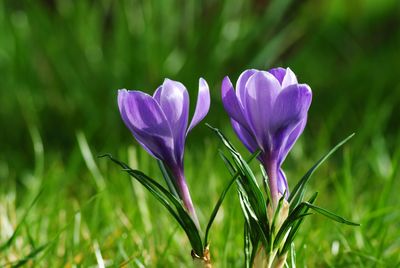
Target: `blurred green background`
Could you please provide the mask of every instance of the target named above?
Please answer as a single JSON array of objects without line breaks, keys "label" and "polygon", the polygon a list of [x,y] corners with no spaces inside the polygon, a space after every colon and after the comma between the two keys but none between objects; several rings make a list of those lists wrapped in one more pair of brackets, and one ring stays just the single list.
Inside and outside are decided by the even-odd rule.
[{"label": "blurred green background", "polygon": [[[276,66],[290,67],[297,75],[299,81],[310,85],[313,90],[313,102],[306,131],[284,166],[291,186],[331,146],[352,132],[357,136],[316,174],[311,186],[322,194],[318,204],[362,223],[362,228],[342,227],[319,217],[312,218],[301,234],[298,243],[298,267],[395,267],[400,264],[399,164],[400,158],[400,2],[395,0],[343,0],[321,1],[268,0],[202,1],[68,0],[8,1],[0,1],[0,245],[15,233],[11,242],[0,251],[0,266],[26,260],[28,264],[49,267],[73,267],[99,265],[98,252],[102,252],[107,265],[119,265],[125,262],[131,267],[184,267],[190,264],[187,242],[183,234],[173,232],[174,220],[139,187],[130,187],[129,180],[105,160],[96,159],[97,154],[109,152],[151,174],[160,176],[154,163],[137,145],[120,119],[116,103],[116,88],[136,89],[153,92],[165,77],[183,82],[191,93],[192,111],[196,100],[198,78],[203,77],[209,82],[212,97],[212,108],[205,121],[220,128],[235,140],[220,101],[220,82],[228,74],[233,82],[245,68],[267,69]],[[218,139],[203,125],[199,125],[187,141],[186,167],[188,179],[201,220],[205,224],[211,209],[229,176],[217,155]],[[213,231],[213,255],[219,267],[239,267],[243,266],[241,216],[236,197],[233,190]],[[30,210],[29,205],[42,187],[44,192]],[[42,244],[47,248],[33,254]]]}]

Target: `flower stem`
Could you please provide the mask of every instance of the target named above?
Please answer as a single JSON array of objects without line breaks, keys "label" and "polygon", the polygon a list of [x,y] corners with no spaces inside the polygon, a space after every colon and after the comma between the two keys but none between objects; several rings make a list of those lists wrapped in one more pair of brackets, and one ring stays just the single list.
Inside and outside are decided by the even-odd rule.
[{"label": "flower stem", "polygon": [[274,210],[276,209],[278,202],[278,187],[277,183],[278,179],[278,173],[277,175],[278,170],[277,165],[277,161],[272,159],[268,159],[265,161],[266,173],[267,171],[269,185],[272,201]]},{"label": "flower stem", "polygon": [[180,196],[184,204],[184,205],[191,216],[198,230],[200,230],[200,227],[197,215],[195,211],[189,190],[184,175],[182,170],[175,172],[175,175],[177,179],[177,185],[179,193]]}]

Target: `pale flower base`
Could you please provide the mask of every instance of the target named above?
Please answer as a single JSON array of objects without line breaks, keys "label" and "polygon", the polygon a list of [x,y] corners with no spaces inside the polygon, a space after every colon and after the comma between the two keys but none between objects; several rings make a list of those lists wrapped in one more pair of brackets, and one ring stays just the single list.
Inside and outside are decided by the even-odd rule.
[{"label": "pale flower base", "polygon": [[[280,268],[284,267],[285,261],[286,263],[287,253],[285,253],[281,256],[277,256],[278,249],[276,248],[267,254],[263,246],[261,246],[258,250],[253,263],[253,268]],[[289,203],[284,199],[282,206],[276,219],[276,229],[274,230],[279,230],[285,220],[288,216],[289,210]],[[270,227],[272,224],[272,220],[274,216],[275,209],[270,205],[268,205],[267,210],[268,217],[270,222],[269,223]],[[281,245],[285,242],[286,238],[282,240]]]},{"label": "pale flower base", "polygon": [[194,267],[199,268],[212,268],[210,253],[208,245],[204,250],[203,257],[201,257],[196,254],[192,251],[192,255],[194,266]]}]

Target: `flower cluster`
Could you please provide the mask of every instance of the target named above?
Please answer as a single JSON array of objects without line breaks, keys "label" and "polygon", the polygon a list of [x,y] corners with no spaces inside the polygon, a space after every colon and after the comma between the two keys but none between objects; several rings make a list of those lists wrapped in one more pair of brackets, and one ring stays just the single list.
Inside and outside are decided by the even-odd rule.
[{"label": "flower cluster", "polygon": [[245,244],[246,267],[283,267],[297,230],[310,209],[341,223],[357,225],[314,205],[317,193],[307,200],[303,200],[304,196],[305,186],[316,168],[338,148],[348,140],[351,136],[341,142],[311,168],[290,192],[282,165],[289,152],[305,129],[313,92],[307,84],[299,84],[296,76],[290,68],[276,68],[265,71],[252,69],[244,71],[238,79],[235,88],[228,77],[223,78],[221,90],[223,105],[229,117],[234,131],[240,140],[252,155],[249,161],[256,157],[262,163],[265,186],[264,192],[258,185],[257,179],[248,164],[233,146],[231,142],[217,129],[211,127],[219,136],[230,153],[232,161],[222,154],[223,159],[232,175],[232,179],[221,195],[210,217],[203,240],[200,226],[185,177],[184,168],[184,152],[186,137],[190,131],[204,119],[210,109],[210,96],[208,83],[200,77],[197,102],[194,114],[189,124],[189,93],[182,83],[166,79],[152,96],[140,91],[122,89],[118,91],[118,105],[121,116],[125,124],[139,144],[152,156],[157,159],[169,190],[165,188],[156,181],[139,171],[130,169],[127,165],[109,156],[115,162],[147,188],[169,211],[186,233],[192,246],[192,257],[207,267],[211,267],[208,239],[208,234],[220,206],[230,186],[237,180],[240,203],[245,219]]}]

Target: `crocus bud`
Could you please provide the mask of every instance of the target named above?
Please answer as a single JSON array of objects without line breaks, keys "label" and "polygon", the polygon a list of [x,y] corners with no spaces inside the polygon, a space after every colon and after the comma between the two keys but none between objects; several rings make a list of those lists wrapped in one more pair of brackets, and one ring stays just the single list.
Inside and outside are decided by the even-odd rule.
[{"label": "crocus bud", "polygon": [[162,161],[170,170],[174,177],[174,184],[185,206],[196,222],[198,224],[196,215],[184,175],[183,157],[186,137],[190,130],[198,124],[207,115],[210,105],[210,98],[208,85],[202,77],[199,81],[199,90],[197,103],[194,115],[188,128],[189,102],[189,95],[184,85],[178,82],[167,79],[164,82],[155,92],[153,96],[140,91],[131,91],[124,89],[118,90],[118,104],[121,116],[125,124],[129,129],[134,137],[145,150],[154,157]]}]

